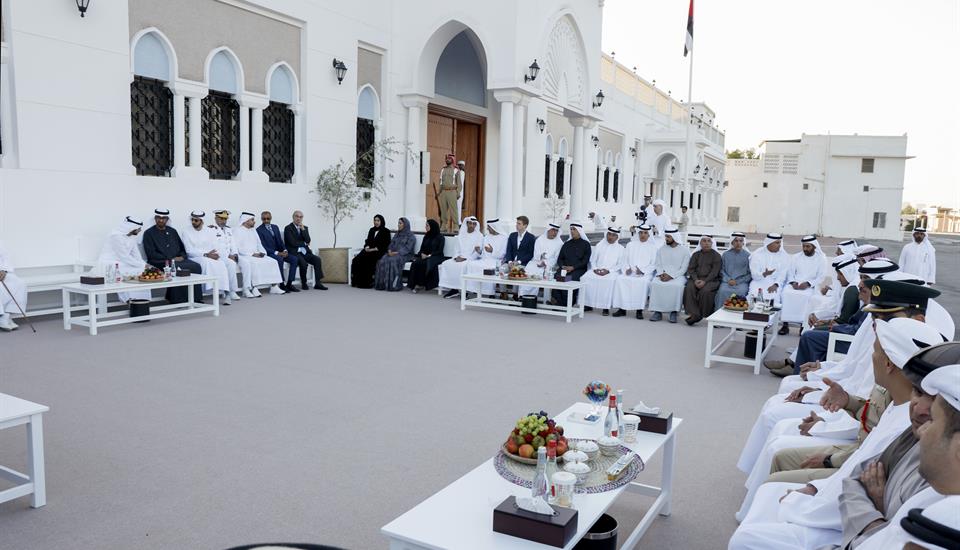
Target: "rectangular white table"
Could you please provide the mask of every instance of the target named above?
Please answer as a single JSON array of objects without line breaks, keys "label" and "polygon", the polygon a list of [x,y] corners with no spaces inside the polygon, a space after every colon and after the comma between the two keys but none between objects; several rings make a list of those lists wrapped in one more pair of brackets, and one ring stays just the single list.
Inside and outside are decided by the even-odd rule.
[{"label": "rectangular white table", "polygon": [[[582,283],[578,281],[561,282],[543,279],[526,279],[520,280],[504,278],[493,275],[465,275],[461,276],[461,310],[465,310],[467,306],[474,307],[507,310],[565,317],[568,324],[575,315],[583,319],[584,313],[582,305],[573,303],[573,290],[582,290]],[[521,303],[516,301],[485,297],[481,294],[473,298],[467,298],[466,284],[471,281],[481,283],[492,283],[513,286],[530,286],[548,290],[566,290],[566,306],[553,305],[548,303],[538,303],[537,309],[522,308]],[[549,300],[549,296],[545,296],[545,300]]]},{"label": "rectangular white table", "polygon": [[[707,318],[707,334],[704,367],[711,368],[711,362],[714,361],[753,366],[755,375],[759,375],[762,363],[778,336],[777,330],[772,330],[770,340],[765,343],[765,330],[768,326],[776,329],[780,318],[780,310],[770,312],[770,318],[767,322],[743,320],[742,312],[727,311],[721,308]],[[717,352],[725,343],[733,338],[738,330],[749,331],[756,331],[757,335],[756,351],[754,359],[721,355]],[[725,336],[714,346],[713,341],[713,332],[715,328],[729,328],[729,333]]]},{"label": "rectangular white table", "polygon": [[[390,550],[546,550],[554,547],[494,532],[492,528],[493,509],[509,496],[529,496],[530,490],[511,483],[497,474],[491,458],[382,528],[380,532],[388,538]],[[578,512],[577,533],[564,548],[572,549],[596,521],[625,490],[656,498],[635,529],[620,546],[625,550],[633,549],[658,515],[669,516],[671,512],[671,496],[675,456],[676,432],[682,420],[674,417],[671,430],[665,435],[639,431],[637,443],[624,444],[636,453],[647,465],[658,450],[663,449],[663,463],[660,488],[634,481],[617,489],[597,494],[575,494],[574,505]],[[592,407],[587,403],[577,403],[554,417],[565,430],[565,436],[572,438],[597,438],[603,435],[602,421],[589,425],[566,420],[570,413],[584,414]],[[491,442],[492,454],[496,452],[497,442]]]},{"label": "rectangular white table", "polygon": [[0,393],[0,430],[27,424],[27,444],[29,467],[29,473],[25,474],[0,465],[0,477],[18,485],[0,492],[0,504],[27,495],[32,495],[31,507],[36,508],[44,506],[46,502],[42,413],[49,411],[49,407]]},{"label": "rectangular white table", "polygon": [[[155,319],[210,312],[216,317],[220,314],[218,277],[193,274],[186,277],[175,277],[171,280],[146,283],[133,282],[125,283],[109,283],[102,285],[89,285],[78,283],[62,285],[63,301],[63,322],[65,330],[70,330],[75,325],[89,327],[89,335],[97,335],[99,327],[109,326]],[[106,305],[107,294],[120,292],[159,289],[163,289],[177,286],[187,286],[188,292],[187,302],[175,304],[151,305],[151,314],[138,317],[130,317],[127,310],[108,312]],[[213,283],[213,304],[194,303],[194,284]],[[87,296],[88,312],[87,316],[73,316],[70,307],[70,293]]]}]

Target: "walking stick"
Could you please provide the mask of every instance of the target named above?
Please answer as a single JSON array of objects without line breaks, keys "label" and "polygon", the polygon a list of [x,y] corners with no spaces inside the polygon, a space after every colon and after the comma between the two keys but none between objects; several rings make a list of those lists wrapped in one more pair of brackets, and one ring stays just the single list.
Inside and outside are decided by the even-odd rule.
[{"label": "walking stick", "polygon": [[15,305],[16,305],[22,316],[25,319],[32,330],[34,334],[37,332],[34,326],[29,318],[25,313],[23,309],[16,300],[12,293],[4,281],[0,279],[0,283],[6,291],[10,296]]}]

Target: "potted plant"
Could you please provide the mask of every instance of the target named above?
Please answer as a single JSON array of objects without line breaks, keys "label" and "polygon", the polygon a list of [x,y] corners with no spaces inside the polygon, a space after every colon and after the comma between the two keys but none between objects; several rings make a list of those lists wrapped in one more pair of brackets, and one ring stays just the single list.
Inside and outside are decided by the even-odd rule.
[{"label": "potted plant", "polygon": [[408,149],[396,139],[390,138],[373,144],[367,151],[357,156],[356,160],[349,164],[341,159],[336,164],[321,171],[312,192],[317,193],[317,204],[320,210],[329,217],[332,224],[333,238],[333,246],[328,248],[319,248],[317,252],[323,262],[324,282],[335,283],[348,283],[349,247],[337,247],[338,227],[343,220],[352,219],[359,209],[368,206],[372,199],[384,195],[383,178],[373,169],[377,159],[389,160],[395,155]]}]

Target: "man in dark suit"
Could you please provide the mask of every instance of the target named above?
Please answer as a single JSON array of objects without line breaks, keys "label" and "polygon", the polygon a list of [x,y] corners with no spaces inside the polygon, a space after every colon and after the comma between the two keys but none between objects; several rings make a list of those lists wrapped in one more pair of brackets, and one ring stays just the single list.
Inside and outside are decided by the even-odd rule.
[{"label": "man in dark suit", "polygon": [[523,267],[533,259],[536,237],[527,231],[529,223],[528,217],[522,215],[516,218],[516,231],[509,235],[507,243],[506,252],[503,261],[508,262],[514,261],[520,263]]},{"label": "man in dark suit", "polygon": [[283,278],[283,265],[285,262],[289,264],[289,272],[286,279],[286,283],[280,287],[289,292],[300,292],[292,284],[295,278],[297,271],[298,261],[296,257],[291,255],[287,252],[283,237],[278,226],[272,223],[272,214],[268,210],[261,213],[262,224],[257,228],[257,232],[263,246],[269,257],[276,260],[281,274],[281,278]]},{"label": "man in dark suit", "polygon": [[[322,263],[319,257],[313,254],[310,248],[311,239],[309,233],[308,227],[302,224],[303,214],[299,209],[292,214],[293,221],[284,228],[284,241],[288,254],[298,260],[302,290],[310,289],[307,283],[307,264],[314,266],[315,278],[315,289],[328,290],[321,282],[323,276]],[[293,286],[288,283],[288,287]]]},{"label": "man in dark suit", "polygon": [[[143,246],[148,264],[162,270],[168,265],[179,270],[186,270],[196,274],[202,274],[202,267],[197,263],[188,259],[184,245],[177,231],[167,225],[169,221],[169,209],[155,209],[155,225],[149,228],[143,232]],[[165,297],[171,304],[188,302],[188,290],[186,286],[167,287]],[[202,304],[203,294],[203,284],[194,285],[194,301]]]}]

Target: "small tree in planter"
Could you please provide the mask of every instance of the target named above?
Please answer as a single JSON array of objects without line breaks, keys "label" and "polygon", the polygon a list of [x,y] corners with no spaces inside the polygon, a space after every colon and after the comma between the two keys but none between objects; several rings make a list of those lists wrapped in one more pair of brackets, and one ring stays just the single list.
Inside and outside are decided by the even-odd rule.
[{"label": "small tree in planter", "polygon": [[549,197],[544,200],[544,205],[548,220],[553,223],[560,224],[567,211],[567,199],[559,197],[551,192]]},{"label": "small tree in planter", "polygon": [[347,282],[347,248],[337,249],[337,231],[340,223],[353,217],[361,207],[366,207],[373,199],[384,195],[383,178],[372,169],[378,159],[384,161],[392,161],[394,156],[410,151],[408,146],[393,138],[374,143],[366,152],[357,156],[355,161],[348,163],[341,159],[335,164],[321,171],[312,192],[317,194],[317,205],[323,213],[329,217],[332,223],[333,247],[329,249],[320,249],[320,255],[324,263],[325,280],[329,282]]}]

